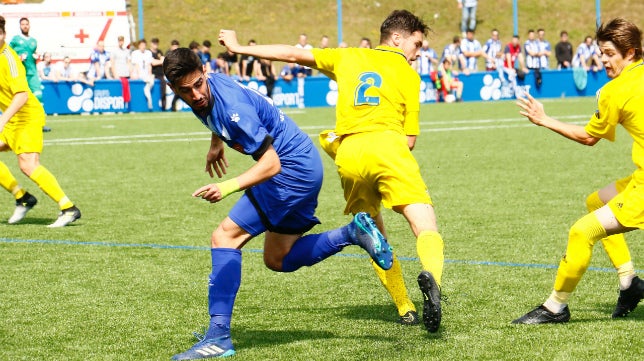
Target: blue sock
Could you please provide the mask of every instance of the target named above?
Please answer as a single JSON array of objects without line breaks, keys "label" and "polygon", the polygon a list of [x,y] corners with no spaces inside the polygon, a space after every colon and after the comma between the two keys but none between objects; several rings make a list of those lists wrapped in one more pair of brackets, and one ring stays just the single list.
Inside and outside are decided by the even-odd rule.
[{"label": "blue sock", "polygon": [[208,301],[209,313],[211,317],[210,322],[210,326],[206,334],[206,339],[215,338],[230,334],[230,322],[234,303],[241,281],[241,262],[242,258],[240,250],[227,248],[211,248],[212,264],[212,272],[209,277],[208,292]]},{"label": "blue sock", "polygon": [[351,224],[346,226],[319,234],[313,234],[304,236],[297,240],[289,252],[282,260],[282,272],[292,272],[304,266],[311,266],[323,260],[340,251],[346,246],[353,244],[350,237]]}]

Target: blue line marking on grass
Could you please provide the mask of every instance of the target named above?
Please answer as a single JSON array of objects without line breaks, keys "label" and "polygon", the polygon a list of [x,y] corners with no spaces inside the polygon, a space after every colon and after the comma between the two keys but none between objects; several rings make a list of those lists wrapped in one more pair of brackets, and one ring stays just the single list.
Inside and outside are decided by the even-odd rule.
[{"label": "blue line marking on grass", "polygon": [[[125,243],[103,242],[93,241],[95,242],[87,242],[64,240],[28,240],[4,238],[0,238],[0,243],[15,243],[65,245],[95,246],[108,247],[122,247],[139,248],[162,249],[197,250],[205,251],[210,249],[210,247],[202,246],[171,245],[157,244],[139,244]],[[548,269],[557,269],[558,265],[546,264],[536,264],[507,262],[464,260],[445,260],[445,263],[450,264],[476,265],[485,266]],[[339,253],[334,256],[354,258],[370,258],[366,255],[345,253]],[[588,271],[611,272],[616,271],[611,268],[599,267],[589,267]],[[418,257],[397,257],[401,261],[418,261]],[[262,249],[244,249],[243,252],[250,253],[263,253]],[[644,270],[635,270],[641,274]]]}]

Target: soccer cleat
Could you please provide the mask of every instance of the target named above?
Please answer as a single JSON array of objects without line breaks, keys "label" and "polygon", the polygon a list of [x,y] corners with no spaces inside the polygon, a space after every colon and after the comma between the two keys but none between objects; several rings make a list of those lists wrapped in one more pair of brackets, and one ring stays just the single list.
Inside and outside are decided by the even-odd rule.
[{"label": "soccer cleat", "polygon": [[393,264],[393,256],[392,249],[385,238],[378,229],[375,223],[368,213],[360,212],[355,215],[353,222],[349,225],[352,231],[350,236],[354,244],[355,244],[366,250],[377,265],[384,270],[389,270]]},{"label": "soccer cleat", "polygon": [[437,332],[439,328],[442,316],[441,303],[441,291],[432,274],[427,271],[422,271],[419,275],[417,279],[418,284],[423,296],[423,317],[422,315],[423,322],[428,332],[433,333]]},{"label": "soccer cleat", "polygon": [[37,199],[32,195],[27,192],[18,200],[16,200],[16,207],[13,214],[8,220],[8,224],[14,224],[20,221],[24,218],[28,211],[32,209],[37,203]]},{"label": "soccer cleat", "polygon": [[182,353],[174,355],[170,360],[191,360],[212,358],[227,357],[235,355],[235,351],[231,339],[229,335],[213,339],[204,339],[198,342],[188,350]]},{"label": "soccer cleat", "polygon": [[57,228],[66,226],[71,223],[81,218],[81,211],[75,206],[71,207],[61,211],[56,221],[46,227],[50,228]]},{"label": "soccer cleat", "polygon": [[644,281],[639,278],[640,277],[635,276],[632,280],[632,282],[628,289],[620,291],[616,307],[612,315],[612,318],[626,317],[629,313],[635,309],[640,301],[644,298]]},{"label": "soccer cleat", "polygon": [[402,316],[400,316],[400,318],[398,322],[399,323],[406,326],[416,325],[420,323],[419,317],[416,311],[408,311]]},{"label": "soccer cleat", "polygon": [[558,313],[554,313],[550,311],[542,305],[540,305],[534,309],[523,316],[519,318],[512,321],[513,324],[534,324],[557,323],[567,323],[570,319],[570,312],[568,306],[565,306],[563,310]]}]

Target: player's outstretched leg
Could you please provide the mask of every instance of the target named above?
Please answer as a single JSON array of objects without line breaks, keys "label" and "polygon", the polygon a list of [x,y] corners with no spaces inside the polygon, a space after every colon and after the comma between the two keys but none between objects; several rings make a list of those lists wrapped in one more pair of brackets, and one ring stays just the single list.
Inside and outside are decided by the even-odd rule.
[{"label": "player's outstretched leg", "polygon": [[442,314],[440,296],[441,298],[441,291],[433,276],[430,272],[424,270],[419,275],[417,281],[423,296],[423,313],[422,317],[424,325],[429,332],[434,333],[438,331],[441,322]]},{"label": "player's outstretched leg", "polygon": [[612,315],[612,318],[626,317],[629,313],[635,309],[640,301],[644,298],[644,281],[638,277],[636,275],[632,280],[630,287],[625,290],[620,291],[616,307]]},{"label": "player's outstretched leg", "polygon": [[37,199],[30,193],[26,192],[21,198],[16,200],[16,207],[12,215],[8,220],[8,224],[14,224],[22,220],[26,216],[27,212],[31,210],[37,203]]},{"label": "player's outstretched leg", "polygon": [[374,221],[367,212],[359,212],[354,217],[353,221],[349,226],[351,231],[350,236],[353,243],[366,250],[377,265],[386,271],[391,268],[393,263],[393,256],[392,249],[386,239],[378,229]]}]

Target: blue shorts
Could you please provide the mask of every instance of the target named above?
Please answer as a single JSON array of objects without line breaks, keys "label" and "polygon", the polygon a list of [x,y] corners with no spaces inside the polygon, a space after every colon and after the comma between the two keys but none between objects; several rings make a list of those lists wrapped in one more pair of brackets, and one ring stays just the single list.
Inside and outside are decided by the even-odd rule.
[{"label": "blue shorts", "polygon": [[320,222],[315,215],[317,200],[323,180],[323,166],[319,153],[315,147],[311,146],[307,151],[280,158],[282,168],[280,173],[268,180],[247,190],[237,203],[233,207],[229,213],[229,217],[239,226],[254,237],[266,231],[285,234],[304,234]]}]

